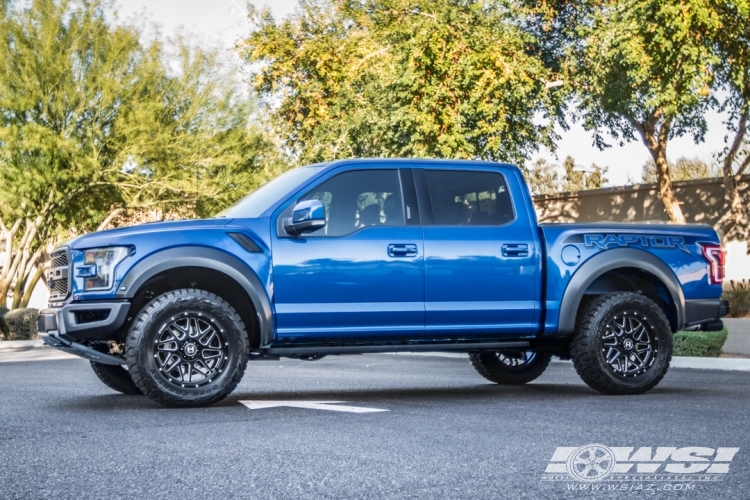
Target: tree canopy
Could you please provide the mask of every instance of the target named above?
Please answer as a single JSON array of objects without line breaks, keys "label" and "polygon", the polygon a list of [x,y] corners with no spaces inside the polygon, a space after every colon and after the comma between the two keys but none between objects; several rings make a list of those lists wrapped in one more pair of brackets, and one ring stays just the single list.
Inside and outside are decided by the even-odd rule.
[{"label": "tree canopy", "polygon": [[572,73],[585,126],[595,132],[595,143],[602,148],[606,146],[604,131],[619,140],[641,139],[650,152],[657,169],[661,197],[671,220],[684,223],[685,219],[672,189],[667,158],[667,142],[674,137],[691,133],[696,140],[701,140],[706,129],[704,113],[714,103],[711,92],[718,58],[712,46],[722,24],[711,0],[609,0],[603,2],[592,10],[587,22],[580,24],[577,29],[582,43],[572,46],[573,66]]},{"label": "tree canopy", "polygon": [[245,194],[258,181],[256,160],[263,141],[248,125],[251,102],[237,96],[234,81],[224,73],[215,54],[191,46],[179,39],[171,45],[177,55],[167,60],[164,42],[157,41],[144,45],[137,27],[108,24],[105,6],[97,0],[36,0],[21,2],[4,0],[0,12],[0,222],[5,244],[5,262],[0,273],[0,305],[13,285],[13,307],[23,305],[43,271],[43,256],[50,244],[77,233],[93,230],[122,211],[155,208],[186,214],[205,215]]},{"label": "tree canopy", "polygon": [[748,122],[750,115],[750,30],[750,2],[746,0],[734,0],[716,3],[716,7],[722,23],[722,29],[717,33],[716,46],[719,57],[718,73],[719,87],[728,94],[721,107],[729,112],[726,146],[720,157],[725,189],[725,196],[730,208],[719,223],[720,228],[726,235],[747,240],[750,236],[750,210],[740,194],[739,183],[743,175],[750,173],[750,128]]},{"label": "tree canopy", "polygon": [[405,0],[311,0],[301,2],[297,12],[276,22],[267,9],[250,13],[256,28],[241,45],[242,54],[255,70],[252,86],[265,99],[275,129],[285,145],[305,163],[351,156],[476,158],[521,163],[542,144],[554,148],[554,123],[561,119],[564,109],[564,93],[548,87],[556,74],[537,53],[535,37],[523,27],[523,11],[509,1]]}]

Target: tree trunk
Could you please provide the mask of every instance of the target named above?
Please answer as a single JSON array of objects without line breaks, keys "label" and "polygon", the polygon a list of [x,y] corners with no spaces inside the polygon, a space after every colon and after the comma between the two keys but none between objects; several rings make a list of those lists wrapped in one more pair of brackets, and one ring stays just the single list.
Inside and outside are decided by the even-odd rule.
[{"label": "tree trunk", "polygon": [[675,195],[671,181],[669,167],[664,149],[661,148],[655,152],[652,151],[652,156],[655,162],[659,186],[660,196],[666,211],[671,221],[681,224],[685,224],[686,220],[682,212],[681,207]]},{"label": "tree trunk", "polygon": [[116,208],[110,212],[100,224],[95,231],[101,231],[106,229],[108,225],[112,222],[113,219],[125,211],[125,208]]},{"label": "tree trunk", "polygon": [[47,264],[38,266],[34,274],[31,279],[28,283],[25,291],[19,305],[22,308],[27,308],[32,294],[40,278],[43,276],[44,272],[48,267],[48,262]]},{"label": "tree trunk", "polygon": [[662,110],[655,110],[643,124],[631,121],[640,134],[655,163],[659,187],[660,196],[667,214],[672,222],[682,224],[686,223],[681,207],[674,193],[666,154],[666,150],[671,124],[669,119],[663,119],[658,127],[658,123],[662,115]]}]

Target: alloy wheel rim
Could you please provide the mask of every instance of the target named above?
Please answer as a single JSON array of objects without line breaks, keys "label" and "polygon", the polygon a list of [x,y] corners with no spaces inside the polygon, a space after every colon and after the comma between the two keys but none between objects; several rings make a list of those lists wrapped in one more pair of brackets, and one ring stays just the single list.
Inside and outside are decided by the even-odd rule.
[{"label": "alloy wheel rim", "polygon": [[633,377],[643,374],[654,362],[658,349],[657,339],[653,329],[645,315],[640,314],[634,311],[627,311],[616,315],[606,324],[603,336],[601,338],[601,351],[604,362],[611,368],[616,375],[624,377]]},{"label": "alloy wheel rim", "polygon": [[203,313],[188,312],[172,317],[161,326],[156,336],[154,357],[159,371],[171,384],[184,388],[196,388],[210,383],[222,373],[227,361],[228,345],[224,331],[211,317]]},{"label": "alloy wheel rim", "polygon": [[507,368],[511,369],[524,367],[533,361],[536,357],[536,351],[516,351],[512,352],[502,352],[497,354],[498,360]]}]

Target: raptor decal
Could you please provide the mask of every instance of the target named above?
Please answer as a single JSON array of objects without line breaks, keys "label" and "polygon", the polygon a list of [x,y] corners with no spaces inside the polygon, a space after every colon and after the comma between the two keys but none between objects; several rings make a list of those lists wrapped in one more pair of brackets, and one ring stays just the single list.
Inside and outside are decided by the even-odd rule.
[{"label": "raptor decal", "polygon": [[678,249],[689,254],[691,253],[686,246],[683,238],[674,236],[644,235],[636,235],[630,234],[626,235],[602,234],[586,234],[584,237],[584,244],[589,247],[595,247],[601,249],[608,249],[614,247],[640,246],[645,248],[664,249]]}]

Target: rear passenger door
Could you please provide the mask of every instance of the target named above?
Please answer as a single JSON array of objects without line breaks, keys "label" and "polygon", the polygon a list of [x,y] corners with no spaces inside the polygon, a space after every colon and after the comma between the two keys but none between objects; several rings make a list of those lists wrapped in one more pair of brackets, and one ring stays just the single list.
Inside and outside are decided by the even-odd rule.
[{"label": "rear passenger door", "polygon": [[496,169],[470,170],[440,166],[414,170],[423,223],[425,266],[425,289],[426,333],[433,336],[487,336],[508,335],[533,336],[538,330],[541,292],[540,251],[525,201],[527,196],[512,170],[500,171]]}]

